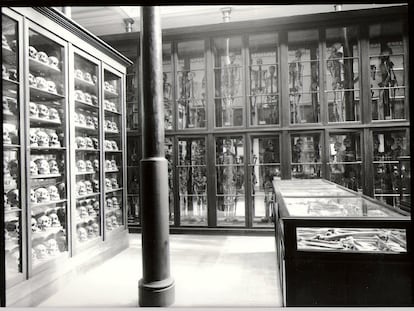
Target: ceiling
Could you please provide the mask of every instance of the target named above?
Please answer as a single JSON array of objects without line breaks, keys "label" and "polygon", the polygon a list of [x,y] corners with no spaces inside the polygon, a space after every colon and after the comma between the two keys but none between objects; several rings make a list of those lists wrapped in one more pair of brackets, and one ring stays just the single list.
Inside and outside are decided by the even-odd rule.
[{"label": "ceiling", "polygon": [[[230,21],[244,21],[287,16],[289,16],[336,11],[334,4],[326,5],[328,4],[317,5],[312,5],[205,5],[179,6],[161,6],[160,10],[162,26],[163,29],[201,25],[217,24],[223,22],[223,15],[221,11],[224,8],[231,8]],[[126,31],[125,19],[133,19],[132,30],[134,32],[139,31],[140,21],[140,6],[74,6],[70,8],[71,18],[94,34],[98,36],[123,33]],[[397,5],[398,4],[350,4],[348,5],[342,5],[342,10],[350,10],[381,7]]]}]

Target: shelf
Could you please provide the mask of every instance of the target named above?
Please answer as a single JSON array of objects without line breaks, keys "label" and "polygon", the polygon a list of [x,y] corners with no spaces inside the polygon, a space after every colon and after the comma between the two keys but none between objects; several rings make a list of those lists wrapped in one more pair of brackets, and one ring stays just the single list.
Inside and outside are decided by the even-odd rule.
[{"label": "shelf", "polygon": [[14,144],[3,144],[3,148],[10,149],[15,149],[20,148],[20,145]]},{"label": "shelf", "polygon": [[87,198],[99,195],[101,193],[99,192],[93,192],[95,193],[90,193],[85,195],[77,196],[75,196],[76,200],[78,200]]},{"label": "shelf", "polygon": [[37,88],[31,87],[30,88],[30,96],[42,101],[51,101],[60,100],[65,98],[65,96],[58,94],[48,92]]},{"label": "shelf", "polygon": [[122,188],[118,188],[109,190],[105,190],[105,194],[111,193],[114,192],[120,191],[124,188],[120,187]]},{"label": "shelf", "polygon": [[7,214],[15,213],[20,212],[23,210],[19,208],[11,207],[13,208],[5,208],[4,213]]},{"label": "shelf", "polygon": [[99,219],[99,215],[93,216],[91,216],[87,215],[89,216],[85,217],[76,216],[75,222],[76,224],[77,225],[85,223],[90,223],[88,222],[93,221]]},{"label": "shelf", "polygon": [[105,173],[118,173],[121,171],[117,169],[118,170],[106,170]]},{"label": "shelf", "polygon": [[63,176],[60,174],[42,174],[44,175],[39,174],[37,175],[31,175],[29,176],[33,179],[38,179],[55,178]]},{"label": "shelf", "polygon": [[113,213],[117,211],[121,211],[121,208],[115,208],[109,209],[105,208],[105,214]]},{"label": "shelf", "polygon": [[61,74],[61,70],[59,68],[51,66],[48,64],[46,64],[30,57],[29,56],[29,61],[30,71],[35,71],[41,73],[47,73],[56,75],[57,74]]},{"label": "shelf", "polygon": [[15,64],[17,59],[17,55],[12,49],[8,47],[2,46],[2,52],[3,62],[7,63],[8,64]]},{"label": "shelf", "polygon": [[61,121],[57,121],[48,119],[38,118],[30,117],[30,122],[33,123],[41,125],[60,125],[62,124]]},{"label": "shelf", "polygon": [[75,151],[88,152],[100,152],[100,150],[99,149],[85,148],[76,148]]},{"label": "shelf", "polygon": [[118,93],[114,93],[107,90],[105,90],[104,95],[105,95],[105,99],[112,98],[110,99],[114,98],[118,98],[119,96],[119,94]]},{"label": "shelf", "polygon": [[51,151],[65,151],[66,149],[66,147],[37,147],[31,146],[30,149],[32,151],[46,151],[44,150]]},{"label": "shelf", "polygon": [[123,114],[119,113],[121,112],[115,111],[104,109],[105,113],[118,115],[120,116]]},{"label": "shelf", "polygon": [[30,202],[31,206],[32,210],[33,209],[50,205],[54,205],[64,203],[68,200],[65,199],[61,199],[61,200],[54,201],[50,201],[41,203],[34,203]]},{"label": "shelf", "polygon": [[49,227],[44,230],[39,229],[39,231],[31,231],[32,235],[32,239],[43,238],[43,239],[48,237],[48,236],[52,234],[56,234],[59,232],[63,232],[64,230],[65,229],[61,226],[57,227]]},{"label": "shelf", "polygon": [[111,134],[119,135],[121,133],[118,131],[111,131],[105,130],[105,135],[112,136],[114,135],[108,135]]},{"label": "shelf", "polygon": [[92,103],[88,103],[83,101],[75,100],[75,104],[77,104],[79,106],[86,108],[92,108],[96,110],[99,110],[99,106],[93,105]]},{"label": "shelf", "polygon": [[94,171],[92,172],[76,172],[77,177],[78,176],[87,175],[92,175],[98,173]]},{"label": "shelf", "polygon": [[12,80],[11,80],[7,78],[4,78],[2,79],[3,83],[3,88],[13,87],[17,87],[19,84],[19,82]]},{"label": "shelf", "polygon": [[75,77],[75,85],[78,86],[79,86],[85,90],[86,90],[90,93],[94,93],[91,95],[96,95],[97,91],[97,85],[92,82],[89,82],[85,80]]},{"label": "shelf", "polygon": [[106,153],[122,153],[122,150],[105,150]]},{"label": "shelf", "polygon": [[80,130],[89,132],[93,132],[93,133],[98,131],[99,130],[94,127],[89,127],[76,124],[75,127],[76,130]]}]

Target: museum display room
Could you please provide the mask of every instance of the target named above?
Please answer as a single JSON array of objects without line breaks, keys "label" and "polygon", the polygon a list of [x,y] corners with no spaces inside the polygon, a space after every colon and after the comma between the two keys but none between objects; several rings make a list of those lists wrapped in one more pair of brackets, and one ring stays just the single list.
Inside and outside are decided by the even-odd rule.
[{"label": "museum display room", "polygon": [[[162,39],[163,89],[165,141],[165,157],[168,161],[169,219],[171,233],[195,233],[275,235],[278,267],[285,306],[310,305],[316,299],[325,305],[369,305],[375,295],[363,286],[376,287],[374,278],[352,290],[344,288],[345,297],[329,300],[330,280],[325,270],[323,281],[305,296],[299,282],[302,277],[312,277],[326,268],[345,287],[348,274],[369,273],[391,279],[390,293],[381,297],[383,304],[389,304],[399,289],[403,293],[397,305],[413,304],[411,263],[413,259],[411,209],[411,191],[408,5],[386,7],[281,17],[164,29]],[[58,284],[128,248],[128,233],[140,232],[140,164],[142,149],[141,113],[139,31],[96,36],[56,8],[2,7],[3,182],[4,189],[3,210],[6,290],[7,304],[34,305]]]}]

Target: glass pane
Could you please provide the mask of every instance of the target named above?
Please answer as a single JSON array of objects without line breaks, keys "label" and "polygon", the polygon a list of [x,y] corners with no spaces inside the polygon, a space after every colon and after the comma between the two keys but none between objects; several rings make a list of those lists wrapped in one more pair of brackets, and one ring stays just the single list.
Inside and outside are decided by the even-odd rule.
[{"label": "glass pane", "polygon": [[164,106],[165,130],[169,130],[173,129],[173,99],[172,76],[172,72],[171,49],[171,44],[163,44],[162,47],[163,69],[163,84]]},{"label": "glass pane", "polygon": [[245,197],[244,193],[245,189],[244,184],[245,177],[244,170],[244,141],[242,137],[227,137],[216,139],[216,157],[217,203],[217,224],[221,226],[236,225],[240,226],[245,224]]},{"label": "glass pane", "polygon": [[[239,126],[243,124],[243,114],[244,106],[242,98],[242,69],[241,46],[241,37],[233,37],[231,38],[219,38],[214,40],[214,50],[215,72],[214,77],[215,81],[216,113],[216,127],[220,127]],[[236,119],[232,116],[236,114]],[[239,119],[241,117],[241,124]]]},{"label": "glass pane", "polygon": [[179,129],[188,128],[200,128],[206,126],[206,113],[205,109],[206,99],[205,63],[204,54],[204,41],[192,41],[186,42],[178,43],[177,85],[177,91],[176,96],[178,105],[178,125]]},{"label": "glass pane", "polygon": [[357,132],[351,132],[349,133],[331,133],[329,136],[329,179],[336,183],[349,188],[353,190],[362,192],[361,174],[362,170],[361,147],[361,134]]},{"label": "glass pane", "polygon": [[138,130],[140,121],[139,120],[139,114],[138,91],[138,82],[136,70],[137,70],[137,64],[135,63],[127,68],[126,83],[126,109],[127,113],[126,120],[126,126],[127,130]]},{"label": "glass pane", "polygon": [[170,224],[174,224],[174,191],[173,180],[174,182],[173,175],[173,164],[174,160],[173,145],[173,138],[171,137],[165,137],[165,143],[164,147],[165,157],[167,159],[168,163],[168,176],[169,198],[169,220]]},{"label": "glass pane", "polygon": [[405,119],[406,115],[404,102],[405,98],[405,60],[404,47],[402,35],[403,31],[401,22],[388,23],[371,25],[369,29],[370,37],[369,53],[370,59],[370,67],[371,73],[370,77],[371,91],[372,113],[373,120]]},{"label": "glass pane", "polygon": [[304,31],[293,31],[288,33],[289,43],[288,51],[289,73],[289,89],[290,111],[290,121],[292,124],[301,123],[315,123],[320,122],[319,93],[319,61],[318,38],[318,34],[317,30],[308,30]]},{"label": "glass pane", "polygon": [[312,134],[292,134],[291,137],[292,166],[292,178],[321,178],[321,157],[321,150],[320,133],[314,133]]},{"label": "glass pane", "polygon": [[280,163],[279,136],[265,136],[267,137],[256,138],[252,138],[251,146],[252,146],[250,169],[252,185],[251,183],[253,224],[255,226],[272,225],[270,217],[271,211],[271,206],[270,206],[273,189],[272,182],[274,178],[280,178]]},{"label": "glass pane", "polygon": [[33,30],[29,30],[29,52],[28,56],[29,72],[28,80],[30,96],[29,113],[30,171],[28,186],[30,193],[30,211],[32,227],[29,233],[32,248],[30,255],[34,268],[61,255],[66,254],[68,249],[67,232],[67,189],[66,185],[68,180],[66,150],[68,141],[64,123],[68,119],[65,107],[65,62],[64,58],[65,52],[62,46]]},{"label": "glass pane", "polygon": [[250,124],[254,125],[279,124],[279,107],[278,84],[278,66],[277,62],[278,56],[278,39],[277,34],[262,34],[260,35],[253,35],[249,37],[250,59],[250,93],[251,115]]},{"label": "glass pane", "polygon": [[139,172],[140,154],[141,156],[140,147],[140,139],[136,136],[128,136],[127,139],[127,185],[128,197],[127,201],[128,219],[128,223],[133,224],[139,224],[140,220],[139,197]]},{"label": "glass pane", "polygon": [[344,27],[340,28],[332,28],[326,30],[326,53],[327,57],[326,64],[326,88],[328,92],[328,98],[329,122],[359,121],[360,117],[359,92],[359,76],[358,67],[359,69],[359,51],[357,27]]}]

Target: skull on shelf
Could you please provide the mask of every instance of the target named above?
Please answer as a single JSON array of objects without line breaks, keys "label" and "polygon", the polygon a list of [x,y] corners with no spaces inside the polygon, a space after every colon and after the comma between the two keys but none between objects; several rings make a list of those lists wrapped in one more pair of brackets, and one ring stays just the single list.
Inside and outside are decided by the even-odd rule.
[{"label": "skull on shelf", "polygon": [[48,161],[45,159],[39,159],[35,161],[37,165],[38,169],[38,173],[42,175],[45,175],[50,174],[50,167]]},{"label": "skull on shelf", "polygon": [[57,94],[57,92],[56,83],[50,80],[48,82],[47,80],[47,85],[48,89],[47,87],[48,92],[55,94]]},{"label": "skull on shelf", "polygon": [[35,192],[32,188],[30,191],[30,202],[33,203],[37,203],[37,197]]},{"label": "skull on shelf", "polygon": [[91,94],[87,93],[84,93],[85,102],[89,104],[92,104],[92,101]]},{"label": "skull on shelf", "polygon": [[38,175],[38,169],[37,165],[34,161],[30,161],[30,174],[33,175]]},{"label": "skull on shelf", "polygon": [[45,245],[41,244],[39,244],[34,248],[35,250],[37,259],[45,259],[47,256],[47,249]]},{"label": "skull on shelf", "polygon": [[88,213],[90,217],[96,217],[97,215],[97,213],[93,207],[93,205],[88,205]]},{"label": "skull on shelf", "polygon": [[76,136],[76,140],[77,148],[85,148],[86,146],[84,137],[78,136],[77,138]]},{"label": "skull on shelf", "polygon": [[112,170],[118,170],[117,165],[115,160],[111,160],[111,166]]},{"label": "skull on shelf", "polygon": [[110,101],[108,100],[104,100],[104,105],[106,110],[111,110],[110,105]]},{"label": "skull on shelf", "polygon": [[89,239],[91,239],[95,237],[95,236],[92,226],[88,226],[86,227],[87,233],[87,235]]},{"label": "skull on shelf", "polygon": [[35,87],[37,86],[37,82],[35,76],[33,74],[29,73],[28,78],[30,88],[31,87]]},{"label": "skull on shelf", "polygon": [[83,92],[84,91],[79,90],[75,90],[75,100],[82,101],[86,100],[85,99],[85,96]]},{"label": "skull on shelf", "polygon": [[49,117],[50,119],[60,123],[61,121],[59,113],[57,109],[53,108],[49,108]]},{"label": "skull on shelf", "polygon": [[109,131],[110,131],[114,130],[112,128],[112,122],[109,120],[105,120],[105,129]]},{"label": "skull on shelf", "polygon": [[98,159],[94,159],[93,162],[93,167],[96,172],[100,171],[99,170],[99,161]]},{"label": "skull on shelf", "polygon": [[50,212],[49,217],[51,221],[51,226],[54,227],[60,227],[61,225],[61,224],[58,217],[56,213],[51,213]]},{"label": "skull on shelf", "polygon": [[[117,219],[122,219],[122,213],[121,209],[116,210],[115,212],[115,216],[116,214]],[[119,208],[119,204],[118,207]]]},{"label": "skull on shelf", "polygon": [[51,159],[47,162],[49,163],[50,171],[51,174],[59,174],[59,168],[56,160],[52,159]]},{"label": "skull on shelf", "polygon": [[79,215],[81,218],[85,218],[88,217],[89,214],[88,213],[86,206],[80,206],[79,209]]},{"label": "skull on shelf", "polygon": [[117,142],[115,141],[111,141],[112,146],[112,150],[118,150]]},{"label": "skull on shelf", "polygon": [[116,123],[117,122],[112,122],[112,130],[116,132],[118,132],[118,127]]},{"label": "skull on shelf", "polygon": [[17,189],[13,189],[7,192],[7,199],[9,204],[14,207],[18,207],[19,203],[19,191]]},{"label": "skull on shelf", "polygon": [[77,182],[76,187],[78,195],[79,196],[85,195],[87,194],[86,189],[85,183],[81,181],[79,182]]},{"label": "skull on shelf", "polygon": [[49,110],[47,106],[42,104],[40,104],[38,105],[39,113],[39,117],[43,119],[49,119]]},{"label": "skull on shelf", "polygon": [[47,134],[43,131],[42,130],[38,130],[36,133],[37,137],[37,143],[39,147],[49,147],[49,138],[48,134]]},{"label": "skull on shelf", "polygon": [[99,201],[94,199],[93,202],[93,204],[92,204],[95,211],[98,213],[100,208],[100,205]]},{"label": "skull on shelf", "polygon": [[110,91],[110,83],[107,81],[104,82],[104,87],[106,91]]},{"label": "skull on shelf", "polygon": [[65,198],[66,196],[66,188],[65,183],[61,182],[62,183],[59,183],[56,185],[57,187],[61,198]]},{"label": "skull on shelf", "polygon": [[59,148],[61,147],[61,143],[60,143],[58,135],[54,132],[52,132],[49,134],[50,140],[50,146],[52,147]]},{"label": "skull on shelf", "polygon": [[37,147],[38,145],[38,137],[36,133],[38,131],[35,129],[30,129],[29,138],[31,148],[32,147]]},{"label": "skull on shelf", "polygon": [[30,117],[33,117],[38,118],[39,116],[39,109],[37,104],[33,102],[29,102],[29,113]]},{"label": "skull on shelf", "polygon": [[105,178],[105,188],[106,186],[105,190],[112,190],[112,184],[110,179],[109,178]]},{"label": "skull on shelf", "polygon": [[43,188],[37,188],[35,192],[37,200],[37,203],[45,203],[50,201],[50,195],[47,189],[42,187]]},{"label": "skull on shelf", "polygon": [[86,170],[86,166],[84,161],[82,160],[78,160],[77,163],[77,168],[78,172],[85,172]]},{"label": "skull on shelf", "polygon": [[91,128],[95,128],[94,123],[92,117],[88,115],[87,117],[86,115],[86,126]]},{"label": "skull on shelf", "polygon": [[74,122],[75,126],[77,124],[79,124],[79,114],[75,112],[74,115]]},{"label": "skull on shelf", "polygon": [[86,191],[88,194],[93,193],[93,190],[91,181],[87,180],[84,182],[86,189]]},{"label": "skull on shelf", "polygon": [[110,102],[110,110],[114,112],[117,112],[116,104],[114,102]]},{"label": "skull on shelf", "polygon": [[49,56],[48,61],[48,62],[50,66],[58,69],[59,61],[57,57],[53,56]]},{"label": "skull on shelf", "polygon": [[92,181],[93,189],[94,192],[99,192],[99,181],[97,179],[93,179]]},{"label": "skull on shelf", "polygon": [[75,72],[75,77],[79,79],[83,79],[83,73],[80,69],[76,69]]},{"label": "skull on shelf", "polygon": [[45,52],[41,51],[39,52],[38,52],[36,57],[38,61],[42,62],[43,63],[48,64],[48,56]]},{"label": "skull on shelf", "polygon": [[6,128],[3,127],[3,143],[6,144],[11,144],[12,142],[10,134],[10,131]]},{"label": "skull on shelf", "polygon": [[112,209],[113,207],[113,202],[111,198],[107,198],[106,201],[106,206],[108,209]]},{"label": "skull on shelf", "polygon": [[83,78],[85,81],[92,83],[93,81],[92,82],[92,77],[90,73],[86,72],[85,71]]},{"label": "skull on shelf", "polygon": [[79,125],[81,125],[85,126],[86,124],[86,119],[84,114],[79,113]]},{"label": "skull on shelf", "polygon": [[78,240],[81,242],[87,241],[88,240],[87,233],[86,229],[82,227],[80,228],[79,228],[77,232],[78,236]]},{"label": "skull on shelf", "polygon": [[110,217],[108,217],[108,219],[107,217],[105,221],[106,225],[106,229],[109,231],[111,231],[113,228],[112,221]]},{"label": "skull on shelf", "polygon": [[100,229],[99,231],[99,226],[98,224],[94,222],[92,225],[93,230],[95,235],[98,236],[100,232],[99,233]]},{"label": "skull on shelf", "polygon": [[50,256],[54,256],[58,255],[59,251],[58,245],[56,240],[52,238],[46,241],[47,252]]},{"label": "skull on shelf", "polygon": [[7,39],[3,33],[2,36],[2,46],[6,47],[10,47],[9,46]]},{"label": "skull on shelf", "polygon": [[111,216],[111,219],[113,228],[117,228],[118,226],[118,224],[116,216]]},{"label": "skull on shelf", "polygon": [[34,46],[29,46],[29,57],[33,59],[37,59],[37,52],[36,48],[32,47]]},{"label": "skull on shelf", "polygon": [[111,83],[109,86],[109,92],[114,93],[116,93],[116,91],[113,85]]},{"label": "skull on shelf", "polygon": [[92,75],[92,80],[95,85],[97,82],[97,76],[96,75]]},{"label": "skull on shelf", "polygon": [[92,138],[93,144],[94,149],[99,149],[99,142],[97,138]]},{"label": "skull on shelf", "polygon": [[117,189],[119,186],[118,187],[118,182],[116,178],[111,178],[111,182],[112,186],[113,189]]},{"label": "skull on shelf", "polygon": [[48,85],[46,80],[42,77],[36,77],[35,79],[36,83],[36,87],[41,90],[46,91],[48,90]]},{"label": "skull on shelf", "polygon": [[37,226],[37,222],[35,218],[32,217],[31,220],[31,229],[33,233],[35,232],[39,232],[39,227]]},{"label": "skull on shelf", "polygon": [[91,95],[91,100],[93,105],[97,106],[98,104],[98,97],[94,95]]},{"label": "skull on shelf", "polygon": [[119,208],[119,203],[117,197],[112,197],[112,203],[114,208]]},{"label": "skull on shelf", "polygon": [[112,168],[111,161],[109,160],[105,160],[105,169],[108,170],[112,170]]},{"label": "skull on shelf", "polygon": [[50,185],[48,188],[49,193],[50,197],[51,202],[52,201],[56,201],[60,200],[60,196],[57,188],[55,185]]},{"label": "skull on shelf", "polygon": [[86,148],[90,149],[94,149],[94,145],[92,139],[89,137],[85,137],[85,140]]},{"label": "skull on shelf", "polygon": [[112,150],[112,142],[108,140],[105,140],[105,150],[109,151],[107,150]]},{"label": "skull on shelf", "polygon": [[94,170],[93,166],[92,161],[88,160],[85,161],[86,171],[89,172],[93,172]]},{"label": "skull on shelf", "polygon": [[37,219],[37,224],[39,229],[43,231],[44,231],[48,228],[49,228],[51,224],[49,216],[43,215]]}]

